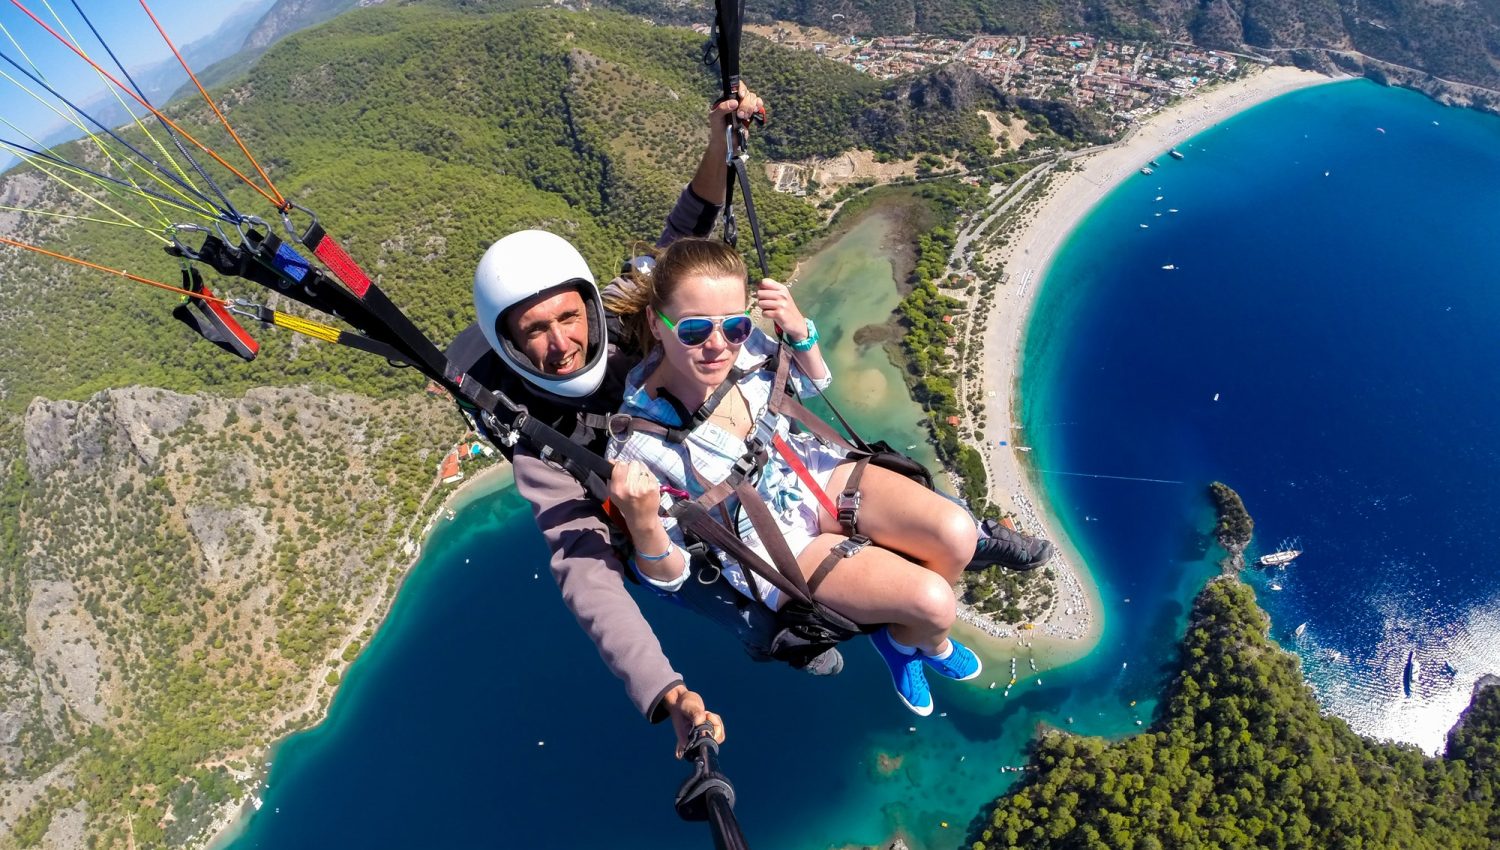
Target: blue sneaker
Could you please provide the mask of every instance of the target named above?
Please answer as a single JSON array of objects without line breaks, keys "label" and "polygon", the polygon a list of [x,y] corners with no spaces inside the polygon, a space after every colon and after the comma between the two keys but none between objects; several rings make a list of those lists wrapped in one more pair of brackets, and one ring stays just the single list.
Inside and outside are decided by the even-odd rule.
[{"label": "blue sneaker", "polygon": [[952,649],[948,657],[940,659],[922,652],[918,653],[924,662],[941,676],[958,681],[966,681],[978,677],[982,670],[981,661],[974,652],[955,639],[949,638]]},{"label": "blue sneaker", "polygon": [[896,692],[908,709],[921,716],[929,716],[934,708],[920,653],[909,655],[902,653],[892,645],[886,627],[870,633],[871,642],[890,670]]}]

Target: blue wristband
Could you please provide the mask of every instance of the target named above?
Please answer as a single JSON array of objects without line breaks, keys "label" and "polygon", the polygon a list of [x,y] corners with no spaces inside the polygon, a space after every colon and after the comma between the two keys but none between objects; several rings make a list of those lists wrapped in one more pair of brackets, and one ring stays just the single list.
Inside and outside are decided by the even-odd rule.
[{"label": "blue wristband", "polygon": [[788,340],[783,334],[783,340],[793,351],[800,352],[805,352],[811,350],[819,341],[819,336],[817,328],[812,318],[806,319],[807,331],[807,336],[803,340],[797,341]]},{"label": "blue wristband", "polygon": [[662,560],[671,555],[675,550],[675,546],[670,540],[667,548],[661,555],[647,555],[638,550],[634,553],[634,557],[638,560],[642,560],[650,562],[657,562]]}]

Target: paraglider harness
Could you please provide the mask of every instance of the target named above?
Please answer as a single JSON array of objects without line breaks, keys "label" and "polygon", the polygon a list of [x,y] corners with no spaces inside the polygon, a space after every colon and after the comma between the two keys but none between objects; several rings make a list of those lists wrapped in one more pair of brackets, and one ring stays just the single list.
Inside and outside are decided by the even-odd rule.
[{"label": "paraglider harness", "polygon": [[[809,410],[798,397],[790,371],[796,365],[787,345],[781,344],[774,355],[745,369],[736,367],[697,410],[691,412],[664,388],[656,393],[677,411],[677,424],[621,413],[610,418],[610,437],[623,443],[633,433],[645,433],[687,449],[686,438],[712,415],[719,404],[745,376],[765,370],[773,381],[769,402],[746,436],[746,452],[735,462],[724,481],[710,482],[700,478],[690,458],[685,465],[702,495],[679,499],[665,511],[683,530],[691,554],[707,559],[722,571],[716,549],[779,590],[787,601],[774,613],[778,627],[769,650],[778,659],[802,665],[831,647],[876,627],[858,624],[815,599],[816,590],[834,568],[872,542],[859,532],[860,480],[870,464],[901,474],[931,489],[934,481],[925,467],[881,441],[871,443],[861,438],[826,397],[822,399],[841,424],[843,435]],[[840,525],[849,538],[833,548],[809,577],[804,577],[793,552],[755,485],[773,452],[779,455]],[[843,491],[833,500],[818,486],[794,451],[776,431],[780,416],[824,444],[841,448],[853,465]],[[764,545],[769,562],[741,538],[733,504]]]}]

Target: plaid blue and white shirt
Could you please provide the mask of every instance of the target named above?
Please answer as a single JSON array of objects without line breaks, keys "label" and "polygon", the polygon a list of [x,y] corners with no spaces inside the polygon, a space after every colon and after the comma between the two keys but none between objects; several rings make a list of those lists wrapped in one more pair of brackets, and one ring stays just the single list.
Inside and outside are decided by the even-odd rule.
[{"label": "plaid blue and white shirt", "polygon": [[[654,434],[633,432],[624,441],[612,440],[607,453],[611,460],[633,460],[643,462],[663,484],[697,497],[705,491],[700,479],[711,484],[726,480],[736,461],[747,452],[746,442],[710,421],[693,430],[683,444],[672,443]],[[763,421],[773,389],[774,374],[768,369],[757,369],[744,375],[737,383],[757,424],[751,433],[762,433],[768,442],[771,428],[790,444],[816,476],[819,468],[825,472],[845,456],[842,448],[825,445],[811,434],[790,432],[790,420],[784,415]],[[784,532],[817,533],[819,503],[805,497],[805,487],[779,454],[772,452],[755,485]],[[627,376],[622,412],[674,427],[684,424],[670,401],[650,396],[643,384],[659,363],[663,352],[658,347]],[[748,577],[736,562],[719,551],[726,578],[739,592],[778,608],[778,590],[757,576]],[[734,362],[737,368],[748,369],[774,355],[779,344],[757,328],[741,347]],[[794,366],[790,373],[799,396],[812,395],[831,384],[831,375],[814,382]],[[753,529],[743,520],[740,531],[743,540],[771,562]],[[684,538],[674,519],[664,516],[663,525],[674,543],[683,547]],[[671,583],[651,582],[665,590],[676,590],[686,578],[686,573]],[[738,511],[738,499],[732,496],[724,503],[734,516]],[[663,492],[662,507],[668,509],[677,499]],[[689,463],[699,475],[689,474]]]}]

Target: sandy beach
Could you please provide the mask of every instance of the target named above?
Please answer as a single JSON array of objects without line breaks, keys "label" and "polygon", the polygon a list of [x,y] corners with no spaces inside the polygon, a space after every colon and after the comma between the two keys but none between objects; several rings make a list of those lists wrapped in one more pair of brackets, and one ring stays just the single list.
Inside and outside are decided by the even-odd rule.
[{"label": "sandy beach", "polygon": [[974,628],[1004,641],[1003,647],[1025,646],[1043,671],[1083,656],[1097,641],[1103,626],[1103,608],[1097,587],[1077,550],[1062,534],[1062,525],[1041,499],[1017,452],[999,445],[1002,440],[1014,446],[1021,432],[1015,429],[1015,403],[1025,328],[1047,268],[1068,234],[1106,194],[1152,158],[1239,112],[1293,90],[1331,82],[1335,78],[1285,67],[1270,67],[1249,78],[1202,91],[1146,119],[1121,142],[1073,157],[1073,169],[1054,176],[1026,222],[1010,237],[1001,253],[1008,284],[997,289],[993,304],[974,307],[994,311],[981,337],[979,359],[986,365],[981,386],[987,419],[981,449],[989,474],[991,497],[1001,508],[1014,514],[1020,530],[1043,535],[1060,545],[1051,566],[1058,572],[1059,592],[1051,609],[1027,629],[999,626],[963,609],[959,615]]}]

